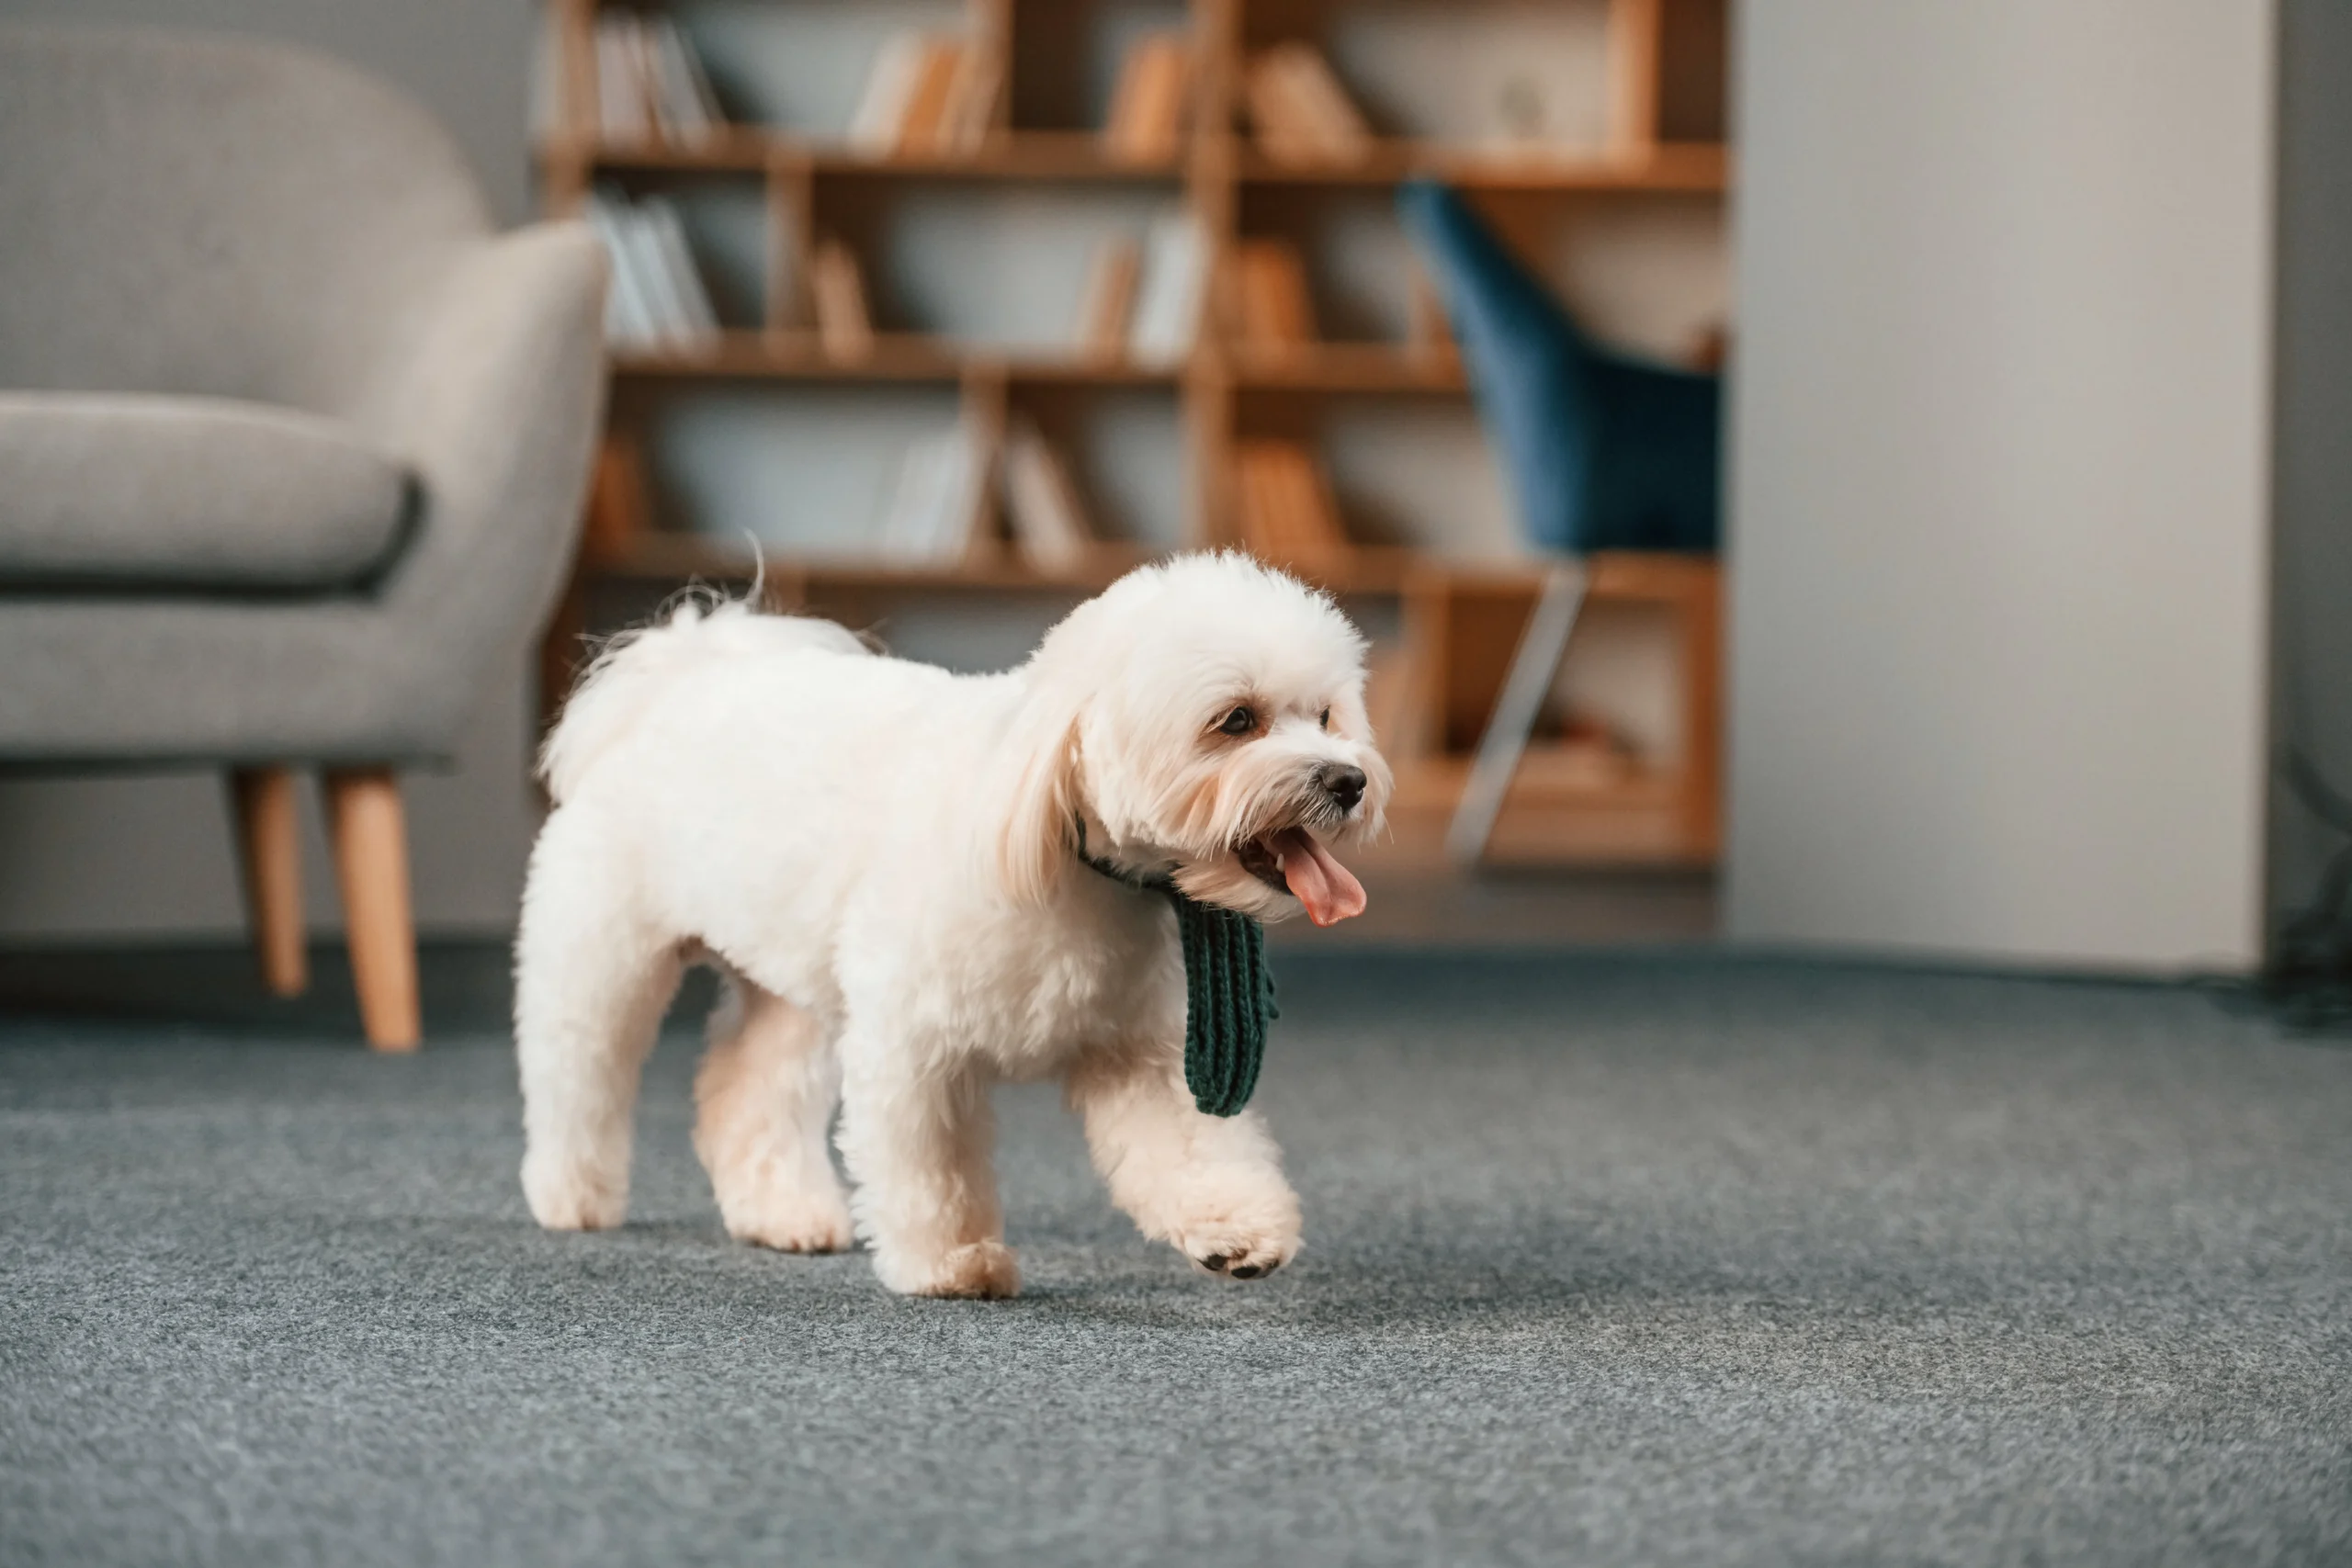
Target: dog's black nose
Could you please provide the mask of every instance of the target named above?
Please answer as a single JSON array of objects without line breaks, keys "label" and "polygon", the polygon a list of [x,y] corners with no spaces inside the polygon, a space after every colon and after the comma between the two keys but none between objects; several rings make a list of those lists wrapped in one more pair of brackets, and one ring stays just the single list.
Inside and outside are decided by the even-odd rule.
[{"label": "dog's black nose", "polygon": [[1366,783],[1366,776],[1362,769],[1350,765],[1326,764],[1317,770],[1317,782],[1344,811],[1352,811],[1361,800]]}]

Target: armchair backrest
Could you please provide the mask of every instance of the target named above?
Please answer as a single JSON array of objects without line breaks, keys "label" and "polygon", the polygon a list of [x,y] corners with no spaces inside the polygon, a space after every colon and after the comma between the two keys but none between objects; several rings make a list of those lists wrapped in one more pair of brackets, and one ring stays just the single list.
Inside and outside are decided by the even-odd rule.
[{"label": "armchair backrest", "polygon": [[457,242],[487,231],[490,220],[474,179],[450,139],[424,110],[375,79],[325,57],[291,48],[154,30],[0,27],[0,388],[214,394],[337,412],[361,393],[357,382],[401,332],[422,284]]}]

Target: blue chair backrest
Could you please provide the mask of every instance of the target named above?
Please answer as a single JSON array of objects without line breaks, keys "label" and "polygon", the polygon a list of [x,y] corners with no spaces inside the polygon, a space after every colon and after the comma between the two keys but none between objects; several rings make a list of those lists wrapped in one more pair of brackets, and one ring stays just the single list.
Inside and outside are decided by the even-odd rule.
[{"label": "blue chair backrest", "polygon": [[1578,554],[1609,549],[1712,552],[1720,546],[1722,379],[1717,376],[1647,362],[1603,348],[1584,333],[1551,291],[1517,262],[1455,190],[1433,181],[1413,181],[1401,187],[1397,200],[1405,223],[1430,259],[1465,355],[1481,413],[1506,465],[1527,537],[1538,548]]}]

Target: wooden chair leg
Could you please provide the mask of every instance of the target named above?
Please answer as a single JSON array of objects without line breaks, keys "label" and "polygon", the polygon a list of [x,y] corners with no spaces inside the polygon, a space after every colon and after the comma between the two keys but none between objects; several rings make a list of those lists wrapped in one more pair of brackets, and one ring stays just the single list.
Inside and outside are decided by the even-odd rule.
[{"label": "wooden chair leg", "polygon": [[250,932],[265,984],[277,997],[294,997],[305,990],[308,979],[300,862],[299,828],[293,771],[285,767],[250,767],[232,769],[229,781]]},{"label": "wooden chair leg", "polygon": [[390,769],[330,769],[322,775],[346,919],[349,952],[368,1043],[379,1051],[409,1052],[420,1045],[421,1025],[415,948],[403,815],[398,783]]}]

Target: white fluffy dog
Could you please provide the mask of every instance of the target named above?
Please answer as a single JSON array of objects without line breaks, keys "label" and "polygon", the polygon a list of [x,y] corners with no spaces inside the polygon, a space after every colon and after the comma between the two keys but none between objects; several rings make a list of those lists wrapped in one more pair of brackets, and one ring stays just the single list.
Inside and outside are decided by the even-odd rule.
[{"label": "white fluffy dog", "polygon": [[[863,1237],[888,1288],[931,1296],[1006,1296],[1019,1290],[990,1170],[992,1082],[1059,1077],[1116,1204],[1205,1269],[1252,1280],[1283,1265],[1300,1244],[1300,1210],[1261,1118],[1201,1113],[1182,1076],[1186,998],[1175,919],[1166,898],[1097,872],[1171,875],[1191,897],[1270,919],[1305,909],[1321,924],[1360,912],[1363,891],[1326,846],[1377,829],[1390,782],[1363,711],[1363,638],[1327,598],[1240,557],[1216,554],[1137,570],[1069,615],[1021,669],[977,678],[872,654],[843,628],[818,620],[690,607],[608,651],[574,695],[543,757],[555,806],[533,853],[517,948],[517,1042],[526,1105],[525,1191],[539,1224],[560,1230],[613,1227],[625,1217],[639,1069],[685,962],[713,962],[729,980],[696,1084],[696,1143],[730,1235],[785,1251],[827,1251]],[[825,1141],[839,1100],[839,1145],[855,1190],[845,1201]]]}]

